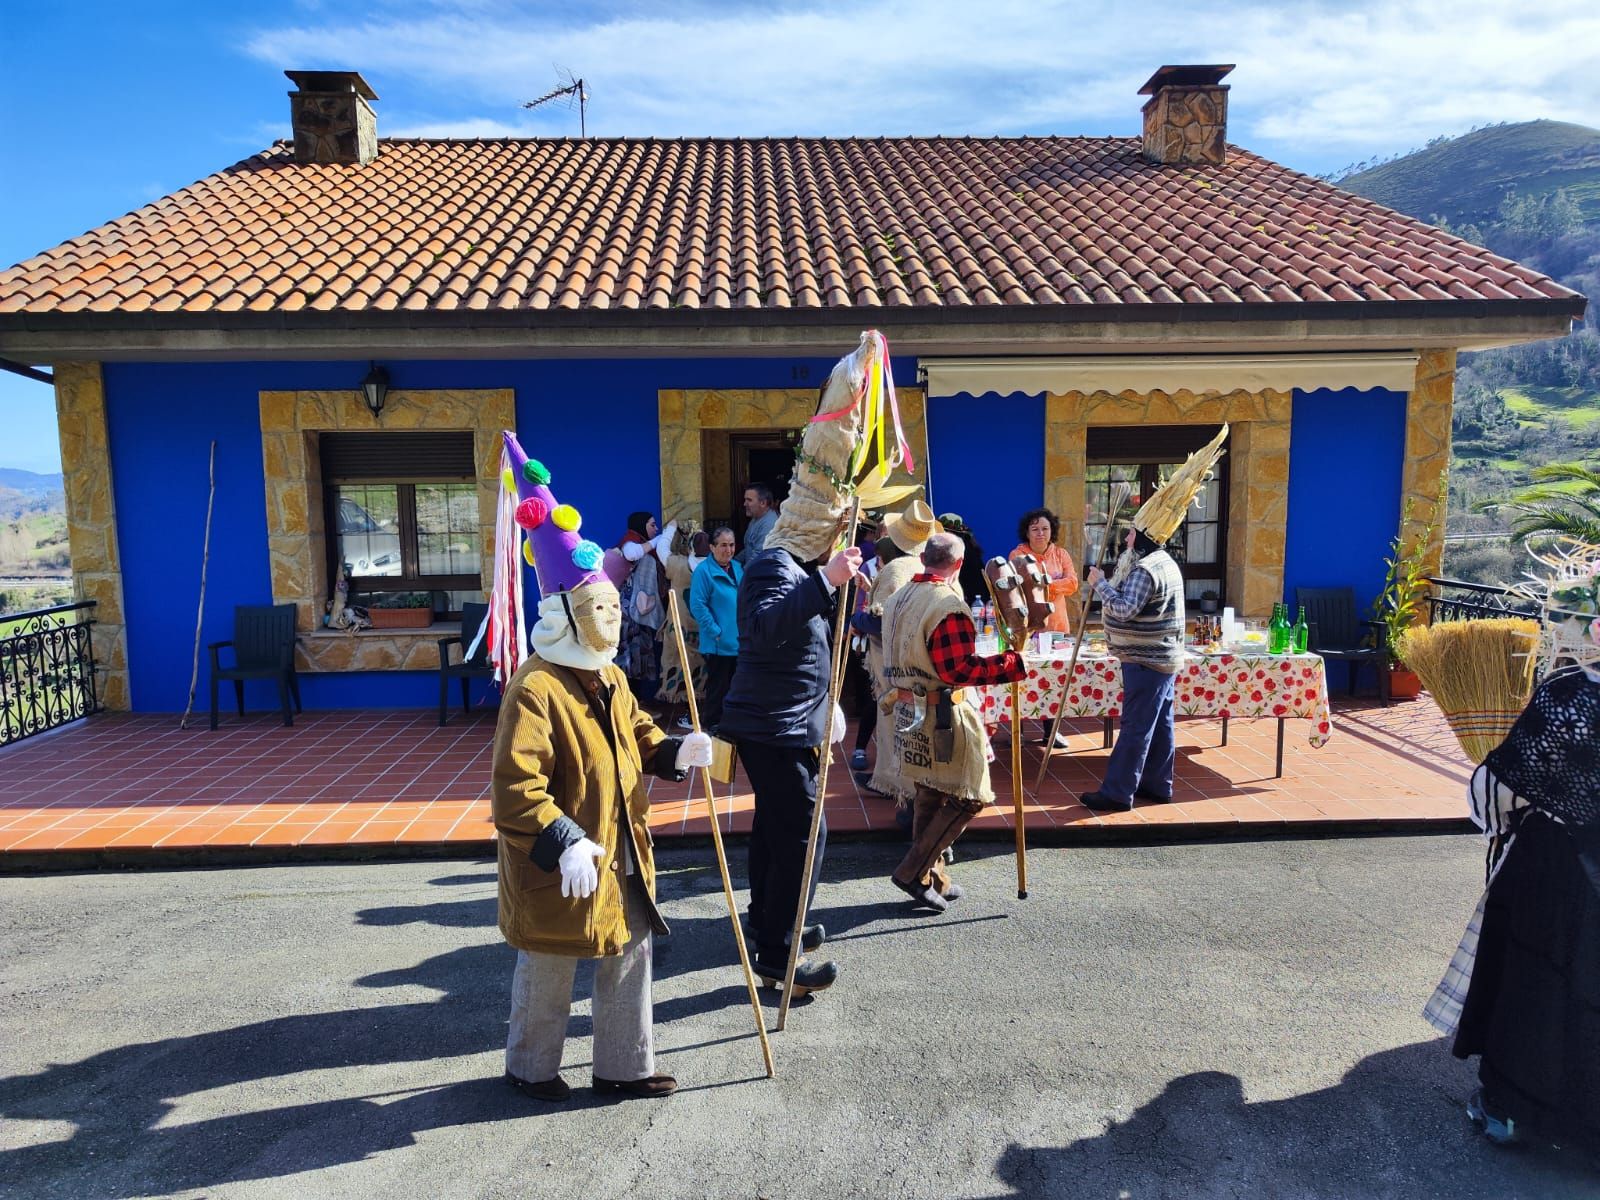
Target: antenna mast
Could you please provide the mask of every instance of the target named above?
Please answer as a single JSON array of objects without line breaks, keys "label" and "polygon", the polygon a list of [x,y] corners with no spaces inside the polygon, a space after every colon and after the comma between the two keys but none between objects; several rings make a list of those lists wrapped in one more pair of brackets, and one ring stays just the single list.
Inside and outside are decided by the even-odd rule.
[{"label": "antenna mast", "polygon": [[522,109],[533,109],[552,101],[565,97],[568,101],[568,108],[575,100],[578,105],[580,113],[580,137],[586,137],[586,110],[587,94],[584,81],[581,77],[575,79],[568,70],[563,72],[566,82],[534,100],[522,104]]}]

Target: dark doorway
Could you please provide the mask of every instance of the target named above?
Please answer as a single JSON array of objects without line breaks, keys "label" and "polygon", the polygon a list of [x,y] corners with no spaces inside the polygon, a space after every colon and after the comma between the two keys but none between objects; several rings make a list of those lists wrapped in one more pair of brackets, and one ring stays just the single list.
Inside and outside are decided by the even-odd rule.
[{"label": "dark doorway", "polygon": [[744,488],[751,483],[764,483],[772,490],[776,503],[787,497],[799,431],[776,429],[754,430],[706,430],[703,437],[704,490],[707,528],[728,523],[742,542],[748,521],[743,508]]}]

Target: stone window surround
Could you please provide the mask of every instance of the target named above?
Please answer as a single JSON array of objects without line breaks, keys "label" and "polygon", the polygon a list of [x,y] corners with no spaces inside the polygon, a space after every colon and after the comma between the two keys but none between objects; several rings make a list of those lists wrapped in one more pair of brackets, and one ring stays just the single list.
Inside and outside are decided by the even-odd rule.
[{"label": "stone window surround", "polygon": [[259,392],[270,563],[274,604],[295,603],[300,634],[297,669],[307,672],[393,670],[437,670],[437,639],[456,631],[446,624],[410,631],[378,630],[354,635],[321,627],[321,616],[331,588],[327,567],[321,474],[315,435],[326,431],[472,430],[478,468],[482,587],[486,594],[492,581],[494,532],[503,430],[515,428],[515,398],[513,389],[391,389],[380,420],[373,417],[357,391],[327,390]]},{"label": "stone window surround", "polygon": [[[663,521],[693,521],[697,527],[703,523],[705,510],[702,429],[802,429],[816,412],[819,391],[814,387],[761,389],[674,389],[658,391],[658,427]],[[917,461],[915,474],[901,470],[891,474],[891,483],[926,482],[928,466],[924,389],[896,387],[905,437]]]}]

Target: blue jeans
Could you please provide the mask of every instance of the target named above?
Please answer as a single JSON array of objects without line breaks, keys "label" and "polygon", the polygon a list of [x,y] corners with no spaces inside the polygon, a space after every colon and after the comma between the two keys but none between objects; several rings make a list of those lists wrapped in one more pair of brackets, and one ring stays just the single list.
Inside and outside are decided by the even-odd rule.
[{"label": "blue jeans", "polygon": [[1136,789],[1162,796],[1172,795],[1175,758],[1175,676],[1132,663],[1124,663],[1121,724],[1101,788],[1101,794],[1117,801],[1131,801]]}]

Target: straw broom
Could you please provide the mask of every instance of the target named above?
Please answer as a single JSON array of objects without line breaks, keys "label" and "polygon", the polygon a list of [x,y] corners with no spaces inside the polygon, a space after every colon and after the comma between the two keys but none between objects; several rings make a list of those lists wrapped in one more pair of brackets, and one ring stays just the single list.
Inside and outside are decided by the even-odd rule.
[{"label": "straw broom", "polygon": [[1467,756],[1477,765],[1504,739],[1530,699],[1533,688],[1539,627],[1530,619],[1504,618],[1441,623],[1409,629],[1399,640],[1398,652],[1407,667],[1414,670],[1439,706]]}]

